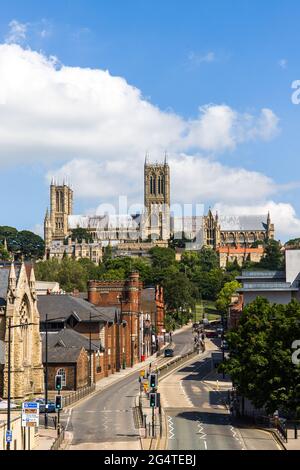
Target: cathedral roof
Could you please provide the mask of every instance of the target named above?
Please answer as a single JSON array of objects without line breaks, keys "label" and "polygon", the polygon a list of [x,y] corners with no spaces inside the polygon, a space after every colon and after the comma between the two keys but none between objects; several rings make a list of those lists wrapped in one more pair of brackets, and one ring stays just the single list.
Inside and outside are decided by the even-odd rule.
[{"label": "cathedral roof", "polygon": [[68,217],[68,224],[70,229],[82,228],[87,229],[97,229],[99,230],[110,229],[129,228],[134,229],[138,227],[141,219],[141,214],[131,215],[126,215],[110,215],[92,216],[72,215]]},{"label": "cathedral roof", "polygon": [[268,215],[267,214],[263,215],[245,215],[241,216],[235,215],[229,216],[231,215],[219,215],[219,223],[222,231],[263,231],[267,230],[268,220]]}]

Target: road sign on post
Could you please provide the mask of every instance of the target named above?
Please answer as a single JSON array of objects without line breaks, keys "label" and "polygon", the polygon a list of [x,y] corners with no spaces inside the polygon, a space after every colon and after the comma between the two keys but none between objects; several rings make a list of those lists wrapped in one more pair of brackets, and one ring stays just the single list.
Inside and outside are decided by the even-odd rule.
[{"label": "road sign on post", "polygon": [[22,427],[38,427],[39,425],[39,403],[33,402],[24,402],[22,405]]},{"label": "road sign on post", "polygon": [[12,432],[11,430],[7,430],[6,433],[6,443],[11,443],[12,441]]}]

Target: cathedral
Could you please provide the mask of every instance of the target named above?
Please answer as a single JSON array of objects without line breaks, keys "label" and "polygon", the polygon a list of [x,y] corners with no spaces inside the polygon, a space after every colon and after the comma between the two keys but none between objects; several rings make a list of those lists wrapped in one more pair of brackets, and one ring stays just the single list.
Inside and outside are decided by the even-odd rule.
[{"label": "cathedral", "polygon": [[[144,210],[139,214],[111,215],[107,214],[90,216],[73,215],[73,191],[67,184],[57,185],[53,179],[50,189],[50,213],[47,211],[44,223],[44,230],[46,249],[46,259],[67,256],[77,258],[86,257],[96,262],[101,260],[102,249],[106,246],[115,246],[117,250],[122,250],[127,253],[137,253],[149,250],[153,246],[167,247],[170,241],[174,239],[182,239],[188,242],[185,248],[199,250],[203,246],[207,246],[225,255],[230,261],[234,255],[239,263],[248,259],[254,254],[253,260],[258,261],[264,253],[261,249],[254,253],[251,249],[256,251],[255,242],[263,242],[274,238],[274,226],[271,221],[270,213],[259,216],[225,216],[214,214],[210,209],[207,216],[176,217],[171,210],[171,183],[170,168],[166,157],[163,163],[150,163],[147,155],[144,166]],[[86,229],[93,241],[80,243],[69,238],[76,227]]]}]

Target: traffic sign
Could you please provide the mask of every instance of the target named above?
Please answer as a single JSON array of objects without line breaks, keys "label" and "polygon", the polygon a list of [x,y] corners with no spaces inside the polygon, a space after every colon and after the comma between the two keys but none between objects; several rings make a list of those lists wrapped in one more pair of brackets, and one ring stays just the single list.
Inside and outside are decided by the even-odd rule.
[{"label": "traffic sign", "polygon": [[11,430],[7,430],[6,433],[6,443],[11,443],[12,441],[12,432]]},{"label": "traffic sign", "polygon": [[38,427],[39,425],[39,403],[33,402],[24,402],[22,405],[22,427]]}]

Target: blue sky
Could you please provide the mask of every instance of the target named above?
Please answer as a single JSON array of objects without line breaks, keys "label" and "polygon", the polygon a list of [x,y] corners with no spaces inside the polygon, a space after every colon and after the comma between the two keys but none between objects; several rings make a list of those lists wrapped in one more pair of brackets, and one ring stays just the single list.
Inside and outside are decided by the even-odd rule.
[{"label": "blue sky", "polygon": [[[199,118],[199,106],[226,106],[239,115],[238,122],[243,121],[234,145],[207,145],[194,139],[191,145],[170,145],[167,149],[174,160],[174,176],[173,193],[178,192],[181,202],[182,185],[193,186],[182,172],[179,162],[182,154],[189,155],[190,173],[195,175],[205,167],[207,172],[216,171],[216,163],[228,171],[227,180],[222,179],[224,198],[216,186],[216,196],[212,197],[209,188],[202,192],[200,178],[198,195],[196,187],[189,196],[191,200],[222,208],[226,211],[246,211],[249,206],[273,209],[275,220],[279,220],[279,237],[284,238],[300,235],[300,214],[299,139],[300,107],[291,103],[292,82],[300,78],[299,46],[300,40],[299,22],[300,4],[297,0],[264,2],[253,0],[171,1],[117,0],[105,1],[99,0],[3,1],[0,22],[0,43],[11,46],[16,42],[22,49],[40,52],[42,57],[56,56],[60,64],[71,67],[108,70],[111,76],[121,77],[141,92],[141,96],[164,113],[179,117],[187,124]],[[0,192],[2,202],[0,223],[29,229],[41,224],[48,201],[47,175],[69,173],[75,185],[76,213],[91,210],[103,202],[113,201],[116,194],[126,194],[132,183],[128,174],[136,157],[136,152],[140,151],[141,159],[132,172],[136,185],[130,198],[141,200],[141,174],[144,149],[152,152],[151,136],[130,152],[131,146],[125,141],[124,152],[109,141],[99,151],[99,156],[85,154],[84,147],[72,154],[72,147],[61,146],[50,151],[45,150],[47,139],[41,146],[40,158],[31,159],[30,149],[38,155],[40,150],[31,143],[24,150],[18,128],[15,135],[20,144],[10,152],[12,146],[6,138],[0,154],[2,180]],[[81,186],[76,194],[76,181],[81,178],[73,174],[82,171],[85,159],[98,165],[99,185],[107,188],[89,191]],[[232,192],[234,170],[244,170],[245,186],[253,180],[253,199],[248,186],[243,196],[243,182],[238,182],[236,195],[226,194],[228,188]],[[123,162],[127,162],[126,179],[109,174],[107,167],[109,161],[118,162],[116,152]],[[253,171],[269,178],[273,181],[260,196],[256,196],[258,180],[253,177]],[[261,112],[265,109],[272,111],[272,132],[257,130],[257,126],[267,126],[269,122],[260,122]],[[116,140],[122,129],[123,113],[114,131]],[[4,108],[0,114],[0,127],[11,111]],[[249,124],[251,128],[251,138],[243,136]],[[48,132],[49,148],[53,148],[52,133]],[[29,96],[32,91],[27,91],[24,82],[24,94]],[[86,80],[81,75],[80,79],[83,88]],[[160,150],[153,144],[153,154]],[[127,106],[130,115],[132,102]],[[129,138],[135,140],[133,131]],[[32,135],[36,128],[33,121]],[[214,184],[214,176],[209,184]]]}]

